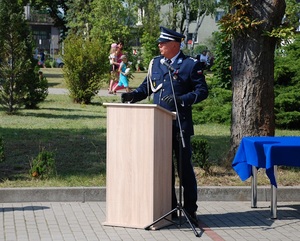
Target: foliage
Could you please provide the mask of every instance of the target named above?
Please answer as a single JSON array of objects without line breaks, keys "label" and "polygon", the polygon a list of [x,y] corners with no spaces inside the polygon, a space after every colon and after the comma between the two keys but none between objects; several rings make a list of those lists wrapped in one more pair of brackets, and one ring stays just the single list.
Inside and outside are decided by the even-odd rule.
[{"label": "foliage", "polygon": [[300,59],[300,36],[296,36],[293,42],[282,47],[278,49],[275,59],[275,69],[274,73],[275,77],[275,104],[276,126],[283,128],[298,128],[300,125],[300,81],[299,83],[300,75],[300,61],[296,61]]},{"label": "foliage", "polygon": [[154,56],[159,55],[159,53],[156,42],[157,37],[153,36],[146,32],[144,32],[141,42],[143,43],[143,62],[144,66],[148,68],[148,66],[151,60]]},{"label": "foliage", "polygon": [[38,155],[36,158],[34,158],[30,164],[31,167],[29,172],[31,177],[38,178],[48,178],[52,177],[56,175],[56,164],[53,153],[48,151],[42,150]]},{"label": "foliage", "polygon": [[193,138],[191,142],[192,150],[192,162],[205,171],[205,175],[210,175],[211,173],[211,168],[213,163],[209,161],[209,153],[210,147],[207,141],[207,140],[199,138]]},{"label": "foliage", "polygon": [[0,67],[0,103],[5,107],[10,114],[21,106],[25,95],[28,94],[28,86],[33,80],[28,78],[33,71],[32,67],[33,55],[32,57],[33,47],[33,42],[28,25],[24,18],[24,8],[20,5],[19,5],[17,0],[4,0],[0,2],[0,60],[1,58]]},{"label": "foliage", "polygon": [[286,0],[286,4],[285,15],[283,19],[282,23],[279,27],[275,28],[270,32],[267,32],[267,35],[274,37],[278,39],[286,44],[289,44],[291,39],[295,38],[295,33],[297,29],[298,27],[299,29],[300,15],[300,3],[295,0]]},{"label": "foliage", "polygon": [[286,27],[281,25],[281,26],[275,28],[270,32],[266,32],[266,34],[264,35],[278,39],[278,43],[280,43],[280,41],[284,41],[288,43],[291,37],[292,38],[294,36],[293,29],[293,27]]},{"label": "foliage", "polygon": [[197,45],[194,49],[194,51],[193,51],[196,55],[200,54],[204,51],[206,50],[207,52],[208,48],[206,45]]},{"label": "foliage", "polygon": [[299,16],[300,8],[300,4],[295,0],[286,0],[286,4],[285,15],[280,26],[277,27],[272,29],[272,31],[266,31],[265,35],[279,39],[278,40],[278,44],[280,45],[283,41],[285,44],[289,44],[291,39],[293,39],[295,34],[294,34],[296,30],[299,26],[300,14]]},{"label": "foliage", "polygon": [[275,68],[274,72],[275,80],[275,84],[280,85],[278,86],[287,85],[300,85],[299,83],[300,75],[300,62],[296,60],[300,60],[300,37],[298,34],[294,39],[292,43],[283,46],[277,50],[275,58]]},{"label": "foliage", "polygon": [[214,54],[215,60],[214,58],[214,63],[211,69],[214,72],[214,76],[212,84],[217,87],[219,87],[227,89],[231,89],[231,41],[226,40],[226,34],[221,32],[214,32],[213,35],[216,44]]},{"label": "foliage", "polygon": [[250,28],[254,28],[257,26],[262,24],[263,22],[252,18],[251,14],[252,8],[251,4],[249,0],[233,0],[232,2],[231,0],[231,5],[232,11],[226,14],[220,21],[220,27],[221,31],[227,33],[227,38],[231,39],[233,36],[240,35],[244,35]]},{"label": "foliage", "polygon": [[46,68],[53,68],[57,66],[55,66],[56,64],[54,59],[50,60],[52,59],[48,59],[44,61],[46,62],[44,63]]},{"label": "foliage", "polygon": [[[91,4],[91,9],[90,13],[85,16],[86,19],[78,18],[78,12],[74,12],[76,19],[81,20],[82,24],[86,21],[91,24],[90,28],[90,36],[94,38],[99,38],[108,47],[107,52],[109,51],[109,47],[111,43],[120,41],[121,39],[124,43],[128,43],[132,36],[130,36],[130,28],[135,20],[136,15],[134,6],[131,7],[130,3],[128,1],[124,1],[113,0],[109,1],[103,0],[93,1]],[[73,19],[71,14],[68,19]],[[69,21],[70,25],[72,23]]]},{"label": "foliage", "polygon": [[159,31],[160,31],[158,27],[160,23],[160,21],[159,14],[155,14],[160,11],[160,6],[158,1],[148,1],[146,5],[142,6],[145,13],[145,15],[142,19],[143,27],[143,31],[141,39],[141,43],[143,47],[142,50],[142,56],[143,64],[147,69],[150,62],[153,57],[159,55],[159,51],[157,45],[157,39],[159,35]]},{"label": "foliage", "polygon": [[299,129],[300,121],[300,112],[298,111],[293,111],[289,112],[282,112],[277,114],[276,117],[276,125],[280,128],[284,128],[293,130],[293,129],[297,130]]},{"label": "foliage", "polygon": [[286,0],[286,7],[285,16],[283,20],[283,25],[289,27],[289,26],[293,28],[293,32],[299,27],[300,15],[300,5],[299,1],[295,0]]},{"label": "foliage", "polygon": [[231,116],[231,106],[232,94],[231,90],[228,90],[220,88],[214,87],[209,90],[209,94],[208,98],[204,101],[197,104],[193,106],[193,119],[195,124],[212,123],[216,123],[229,124]]},{"label": "foliage", "polygon": [[23,98],[23,103],[27,109],[33,109],[37,108],[39,103],[45,100],[48,94],[48,84],[47,79],[43,76],[43,72],[39,70],[38,72],[38,67],[36,67],[34,71],[30,72],[26,77],[27,80],[31,80],[26,83],[25,82],[26,92],[26,93]]},{"label": "foliage", "polygon": [[299,129],[300,123],[300,94],[299,90],[300,85],[296,87],[287,87],[280,89],[282,90],[277,90],[277,95],[275,99],[275,111],[276,119],[275,117],[276,124],[279,128],[294,129]]},{"label": "foliage", "polygon": [[2,136],[0,136],[0,163],[5,161],[5,157],[4,146],[4,141]]},{"label": "foliage", "polygon": [[104,45],[98,40],[94,39],[90,40],[86,40],[78,36],[69,34],[65,41],[64,69],[63,69],[65,81],[70,93],[70,95],[74,102],[87,104],[91,103],[91,99],[97,94],[100,88],[103,81],[105,81],[103,76],[107,73],[108,66],[107,51],[105,48],[100,47]]},{"label": "foliage", "polygon": [[68,34],[73,34],[84,37],[89,38],[92,26],[89,20],[92,9],[91,2],[93,1],[89,0],[80,0],[78,1],[68,1],[66,4],[68,8],[68,11],[66,15],[67,24],[68,30],[69,28]]},{"label": "foliage", "polygon": [[[109,73],[109,67],[107,58],[109,53],[111,43],[123,41],[124,45],[123,53],[127,53],[129,61],[133,61],[132,52],[129,45],[131,40],[136,36],[134,35],[135,29],[133,29],[132,24],[136,18],[136,13],[134,5],[129,1],[123,1],[113,0],[108,2],[104,0],[94,1],[89,1],[82,0],[78,1],[74,1],[68,2],[68,11],[66,17],[68,22],[69,34],[73,35],[80,36],[86,40],[94,42],[97,38],[101,47],[101,51],[106,51],[107,56],[101,60],[105,69],[106,72]],[[98,51],[99,46],[96,47],[95,51]]]}]

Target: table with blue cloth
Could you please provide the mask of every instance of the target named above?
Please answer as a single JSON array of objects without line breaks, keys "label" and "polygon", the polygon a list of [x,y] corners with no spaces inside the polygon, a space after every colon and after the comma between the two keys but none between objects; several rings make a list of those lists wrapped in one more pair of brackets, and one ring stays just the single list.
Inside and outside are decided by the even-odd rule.
[{"label": "table with blue cloth", "polygon": [[241,141],[239,147],[232,163],[232,166],[243,182],[252,176],[252,207],[256,207],[257,203],[257,168],[265,168],[267,176],[270,180],[272,192],[271,197],[271,212],[272,218],[277,218],[277,190],[276,175],[277,165],[300,167],[300,136],[288,137],[289,136],[280,137],[269,137],[265,136],[263,137],[244,137]]}]

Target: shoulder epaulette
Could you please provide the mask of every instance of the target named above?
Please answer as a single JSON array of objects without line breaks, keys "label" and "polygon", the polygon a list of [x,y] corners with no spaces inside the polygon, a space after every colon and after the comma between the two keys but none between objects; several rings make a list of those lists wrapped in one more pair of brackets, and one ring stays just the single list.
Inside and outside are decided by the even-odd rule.
[{"label": "shoulder epaulette", "polygon": [[195,62],[197,61],[197,59],[193,57],[189,56],[189,60],[190,59]]}]

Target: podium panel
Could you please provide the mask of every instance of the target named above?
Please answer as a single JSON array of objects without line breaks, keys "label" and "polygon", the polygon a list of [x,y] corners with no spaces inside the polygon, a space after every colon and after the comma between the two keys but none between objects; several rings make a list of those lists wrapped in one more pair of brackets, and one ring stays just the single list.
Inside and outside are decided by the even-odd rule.
[{"label": "podium panel", "polygon": [[[122,104],[104,103],[107,108],[107,144],[106,183],[106,221],[104,225],[138,228],[143,228],[150,224],[171,210],[171,191],[172,183],[171,179],[172,167],[172,122],[174,114],[156,105],[136,104]],[[159,228],[171,223],[165,220],[156,223],[154,228]]]}]

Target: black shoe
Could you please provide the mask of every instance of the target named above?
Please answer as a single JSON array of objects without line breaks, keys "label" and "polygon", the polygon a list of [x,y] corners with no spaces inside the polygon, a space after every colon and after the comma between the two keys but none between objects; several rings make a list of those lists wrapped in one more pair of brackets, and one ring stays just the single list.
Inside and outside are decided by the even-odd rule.
[{"label": "black shoe", "polygon": [[192,212],[194,213],[187,213],[188,215],[188,217],[191,223],[198,227],[199,226],[198,221],[197,215],[196,212]]}]

